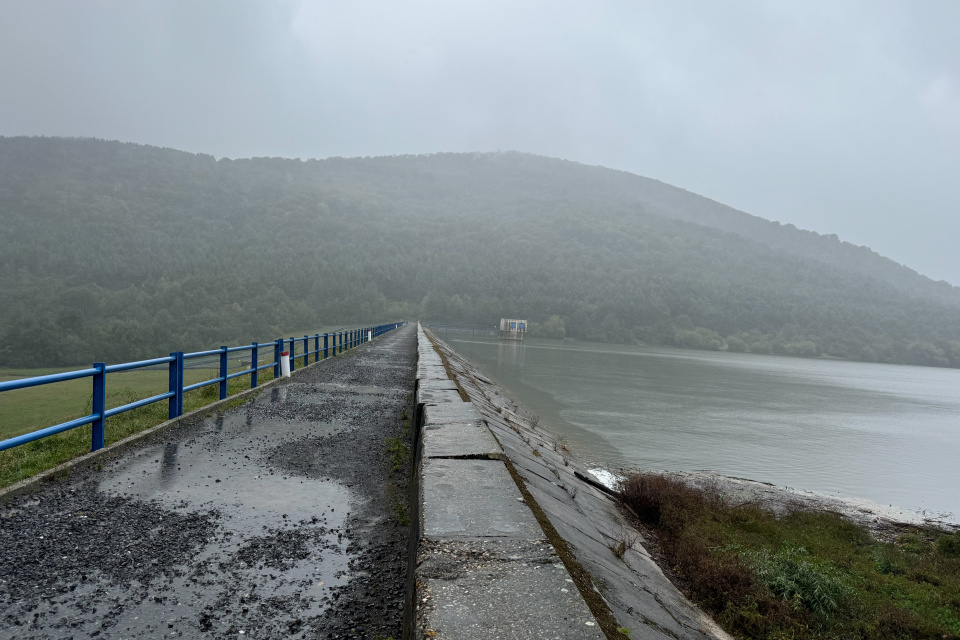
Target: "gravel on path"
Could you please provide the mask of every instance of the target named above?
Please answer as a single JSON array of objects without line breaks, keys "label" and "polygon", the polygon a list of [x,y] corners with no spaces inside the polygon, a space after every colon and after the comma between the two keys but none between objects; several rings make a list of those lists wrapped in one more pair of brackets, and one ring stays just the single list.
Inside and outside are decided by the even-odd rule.
[{"label": "gravel on path", "polygon": [[347,353],[301,371],[240,406],[160,432],[115,457],[13,499],[0,508],[0,638],[400,638],[407,562],[410,421],[416,352],[416,325],[408,325]]}]

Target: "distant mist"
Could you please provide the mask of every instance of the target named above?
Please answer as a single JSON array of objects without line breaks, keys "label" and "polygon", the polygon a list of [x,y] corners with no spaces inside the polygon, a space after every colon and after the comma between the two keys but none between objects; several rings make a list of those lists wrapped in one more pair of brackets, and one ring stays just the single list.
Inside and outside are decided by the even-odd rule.
[{"label": "distant mist", "polygon": [[945,366],[960,366],[960,289],[936,283],[863,247],[757,218],[669,185],[618,171],[520,153],[477,153],[302,161],[279,159],[228,160],[141,145],[85,139],[0,137],[0,367],[115,361],[279,336],[329,323],[419,318],[467,325],[494,326],[501,316],[528,318],[540,335],[591,340]]}]

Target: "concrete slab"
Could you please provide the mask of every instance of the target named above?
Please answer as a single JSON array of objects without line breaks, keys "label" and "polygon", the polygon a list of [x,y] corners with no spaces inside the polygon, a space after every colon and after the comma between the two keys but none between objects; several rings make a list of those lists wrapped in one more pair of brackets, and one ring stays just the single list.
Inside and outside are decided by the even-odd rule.
[{"label": "concrete slab", "polygon": [[522,499],[521,495],[502,461],[490,460],[424,459],[422,469],[423,508],[422,513],[422,535],[428,539],[445,539],[455,537],[508,537],[532,540],[543,538],[543,532]]},{"label": "concrete slab", "polygon": [[[707,637],[717,639],[730,638],[715,623],[690,603],[666,578],[644,548],[639,535],[620,514],[610,496],[574,476],[574,471],[589,475],[585,467],[564,449],[559,438],[529,421],[515,403],[470,364],[441,344],[460,385],[525,482],[529,491],[573,553],[591,575],[619,624],[630,629],[630,637],[684,640]],[[472,616],[470,602],[457,604],[454,598],[446,600],[452,617],[443,618],[444,608],[439,606],[432,615],[439,638],[444,632],[451,637],[539,637],[528,623],[515,629],[507,627],[485,629],[480,633],[469,635],[486,622],[480,617]],[[615,551],[621,540],[631,543],[637,542],[620,557]],[[440,576],[428,580],[432,589]],[[494,604],[490,610],[511,605]],[[475,594],[463,592],[467,599]]]},{"label": "concrete slab", "polygon": [[590,523],[585,520],[584,515],[573,506],[559,501],[535,487],[528,485],[527,489],[547,516],[552,521],[556,518],[571,525],[580,530],[583,534],[592,538],[600,544],[606,544],[607,539]]},{"label": "concrete slab", "polygon": [[563,502],[570,498],[568,494],[557,482],[554,476],[541,467],[538,471],[547,473],[544,477],[517,465],[515,460],[511,460],[526,484],[528,488],[533,487],[543,492],[551,497],[551,499]]},{"label": "concrete slab", "polygon": [[418,636],[472,640],[487,640],[491,638],[534,639],[600,639],[604,637],[595,619],[580,596],[568,573],[551,546],[547,543],[519,541],[478,541],[428,544],[421,548],[422,562],[418,570],[418,582],[425,585],[421,593],[423,604],[418,612]]},{"label": "concrete slab", "polygon": [[425,390],[452,390],[456,391],[459,390],[455,381],[447,379],[425,379],[420,381],[419,388]]},{"label": "concrete slab", "polygon": [[451,402],[463,403],[463,400],[457,390],[441,390],[419,389],[418,394],[417,401],[427,404],[437,404]]},{"label": "concrete slab", "polygon": [[504,448],[518,449],[529,446],[522,439],[521,435],[508,428],[499,427],[486,416],[485,420],[492,433],[500,442]]},{"label": "concrete slab", "polygon": [[447,373],[441,362],[437,359],[436,363],[422,362],[418,367],[418,373],[424,374],[422,377],[429,379],[437,378],[438,379],[448,379]]},{"label": "concrete slab", "polygon": [[480,415],[472,405],[472,403],[460,402],[450,402],[438,404],[427,405],[425,408],[425,424],[430,425],[447,423],[480,421]]},{"label": "concrete slab", "polygon": [[503,452],[487,428],[475,421],[464,423],[447,423],[440,425],[434,425],[425,427],[423,435],[423,456],[428,458],[437,457],[478,456],[502,456]]}]

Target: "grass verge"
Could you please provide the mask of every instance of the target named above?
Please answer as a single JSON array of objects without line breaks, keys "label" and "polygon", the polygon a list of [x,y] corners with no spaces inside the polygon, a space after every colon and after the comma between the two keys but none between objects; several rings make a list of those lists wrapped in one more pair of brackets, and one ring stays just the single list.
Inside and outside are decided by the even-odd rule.
[{"label": "grass verge", "polygon": [[[88,425],[0,452],[0,488],[5,487],[89,452],[91,444],[91,427]],[[167,401],[162,401],[108,418],[105,425],[105,439],[107,445],[168,420]],[[147,391],[139,385],[108,388],[107,407],[116,407],[152,395],[158,391]],[[200,408],[219,399],[219,385],[211,385],[184,394],[184,413]],[[228,382],[228,397],[250,388],[250,375],[234,378]],[[273,370],[264,368],[258,374],[258,386],[273,379]],[[86,406],[79,415],[88,415],[90,411],[90,398],[86,397]],[[108,375],[108,384],[114,380]]]},{"label": "grass verge", "polygon": [[[0,394],[0,440],[91,414],[91,382],[86,378],[12,391]],[[91,425],[72,430],[0,452],[0,489],[89,452],[91,441]],[[107,375],[107,408],[113,408],[167,391],[168,372],[157,367]],[[105,440],[108,445],[168,420],[167,401],[162,401],[106,419]],[[195,410],[219,400],[219,386],[215,384],[188,392],[184,396],[184,412]],[[213,368],[187,368],[184,372],[186,385],[218,377],[219,371]],[[71,369],[48,369],[16,370],[0,369],[0,380],[42,375]],[[228,397],[250,388],[250,375],[243,375],[228,381],[227,391]],[[274,378],[272,367],[258,372],[258,387]],[[297,356],[294,361],[296,370],[307,366],[303,356]],[[231,372],[248,368],[248,363],[231,365]],[[273,359],[271,352],[263,356]],[[261,359],[260,364],[268,364]]]},{"label": "grass verge", "polygon": [[722,627],[737,638],[761,639],[854,638],[867,640],[960,638],[960,532],[951,535],[934,529],[908,528],[893,542],[882,542],[837,514],[799,511],[781,517],[751,504],[730,505],[718,490],[693,488],[680,481],[654,474],[636,474],[625,480],[621,500],[632,509],[661,556],[661,562],[687,596],[712,614]]}]

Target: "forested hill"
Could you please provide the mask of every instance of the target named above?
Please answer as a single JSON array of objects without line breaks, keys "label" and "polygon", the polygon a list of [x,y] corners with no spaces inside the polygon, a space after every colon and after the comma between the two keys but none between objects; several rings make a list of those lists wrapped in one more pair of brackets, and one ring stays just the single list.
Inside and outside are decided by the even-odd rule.
[{"label": "forested hill", "polygon": [[325,322],[371,322],[402,317],[494,325],[501,316],[529,317],[541,334],[618,342],[633,342],[960,367],[960,289],[936,283],[865,248],[754,217],[669,185],[618,171],[519,153],[455,154],[299,161],[274,158],[231,160],[139,145],[86,139],[0,137],[0,366],[114,361],[255,339],[268,339]]}]

